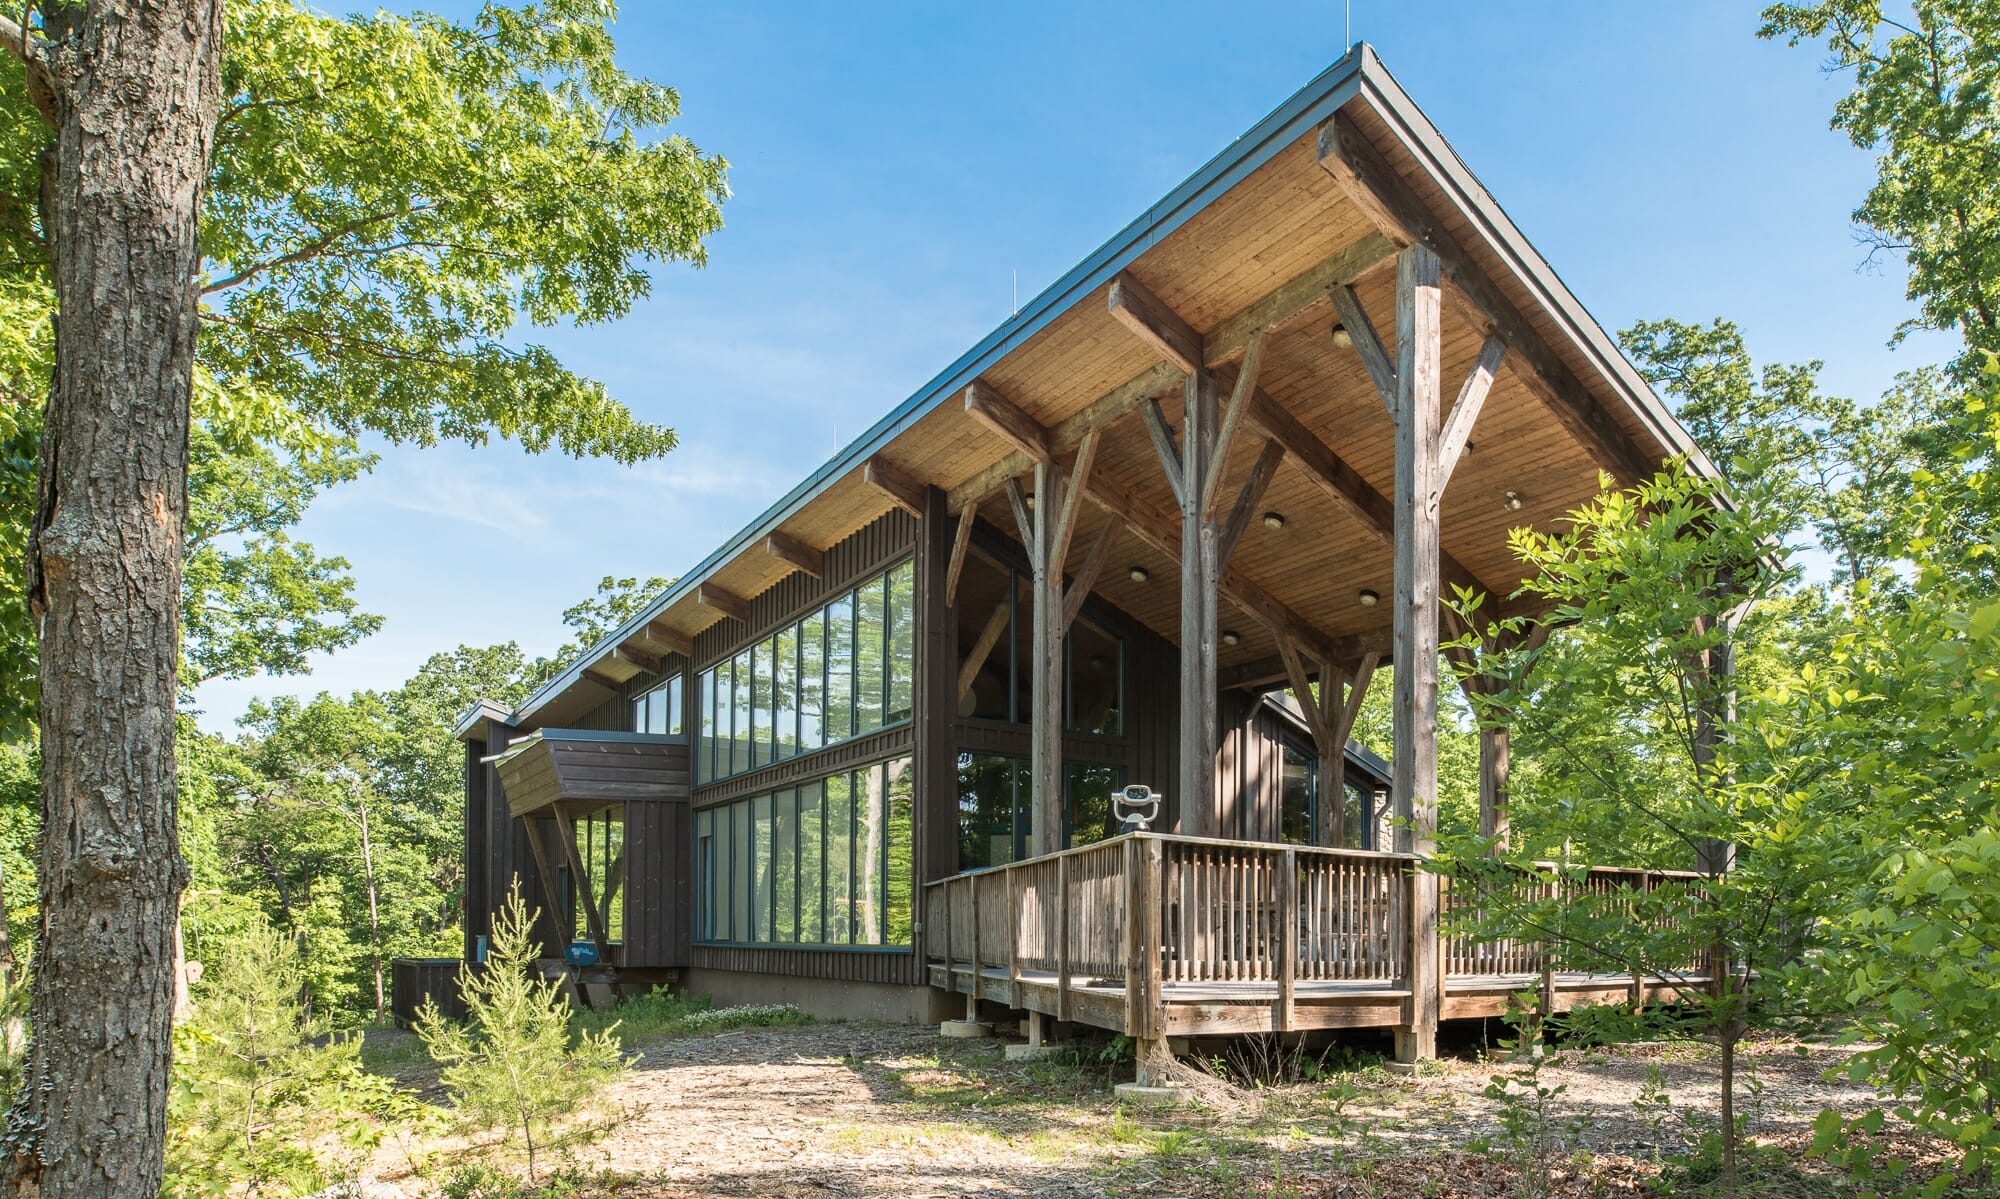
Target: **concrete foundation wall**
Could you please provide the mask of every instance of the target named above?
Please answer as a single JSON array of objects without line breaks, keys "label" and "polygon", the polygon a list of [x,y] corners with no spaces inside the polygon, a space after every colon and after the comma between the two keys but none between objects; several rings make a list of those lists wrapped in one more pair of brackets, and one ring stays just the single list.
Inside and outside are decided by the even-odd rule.
[{"label": "concrete foundation wall", "polygon": [[756,1004],[789,1004],[820,1019],[869,1020],[896,1023],[934,1023],[963,1013],[963,998],[922,986],[809,979],[783,975],[704,969],[685,970],[682,984],[688,993],[709,996],[717,1007]]}]

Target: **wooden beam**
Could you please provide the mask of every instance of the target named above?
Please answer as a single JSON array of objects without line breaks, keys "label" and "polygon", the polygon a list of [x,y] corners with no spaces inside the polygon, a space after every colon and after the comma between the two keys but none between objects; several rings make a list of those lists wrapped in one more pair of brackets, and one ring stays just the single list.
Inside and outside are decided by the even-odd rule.
[{"label": "wooden beam", "polygon": [[1353,349],[1362,362],[1380,397],[1393,417],[1397,393],[1397,383],[1394,365],[1380,336],[1366,314],[1353,287],[1344,285],[1331,292],[1334,306]]},{"label": "wooden beam", "polygon": [[[1076,449],[1088,432],[1108,427],[1143,402],[1179,385],[1182,376],[1169,362],[1155,364],[1086,405],[1074,415],[1049,428],[1050,452],[1060,455]],[[1018,477],[1032,468],[1035,459],[1017,449],[950,489],[947,494],[947,509],[955,514],[999,491],[1007,479]]]},{"label": "wooden beam", "polygon": [[663,663],[661,658],[626,645],[621,645],[613,648],[608,656],[608,660],[617,661],[634,667],[646,673],[657,674],[662,673]]},{"label": "wooden beam", "polygon": [[1372,230],[1222,321],[1203,338],[1204,360],[1209,367],[1218,367],[1244,353],[1253,334],[1282,328],[1328,302],[1331,291],[1342,285],[1355,283],[1393,260],[1397,247],[1377,230]]},{"label": "wooden beam", "polygon": [[[1394,542],[1394,506],[1302,423],[1267,394],[1259,390],[1247,414],[1252,425],[1281,444],[1296,467],[1370,531],[1391,546]],[[1500,593],[1486,586],[1448,552],[1440,550],[1440,565],[1446,585],[1489,594],[1497,604]]]},{"label": "wooden beam", "polygon": [[944,601],[946,607],[954,606],[958,586],[961,577],[977,515],[977,508],[968,508],[958,515],[946,575]]},{"label": "wooden beam", "polygon": [[558,803],[550,807],[571,872],[572,881],[583,898],[588,934],[599,950],[601,961],[609,964],[609,944],[608,933],[594,895],[594,890],[575,839],[574,823],[567,812]]},{"label": "wooden beam", "polygon": [[972,686],[1002,634],[1006,631],[1011,613],[1011,604],[1008,597],[1003,596],[981,630],[958,674],[956,695],[961,701]]},{"label": "wooden beam", "polygon": [[[1346,836],[1345,747],[1350,738],[1368,688],[1380,661],[1380,654],[1369,652],[1363,654],[1349,678],[1346,697],[1340,694],[1342,684],[1328,671],[1321,676],[1323,714],[1334,749],[1333,755],[1322,755],[1321,794],[1322,826],[1318,833],[1322,845],[1344,848]],[[1326,799],[1331,795],[1330,809]]]},{"label": "wooden beam", "polygon": [[922,517],[924,486],[902,469],[878,454],[868,460],[864,468],[864,481],[881,491],[893,502],[914,516]]},{"label": "wooden beam", "polygon": [[593,667],[586,667],[580,672],[583,678],[599,686],[615,692],[622,690],[623,682]]},{"label": "wooden beam", "polygon": [[696,590],[696,602],[747,625],[750,621],[750,606],[747,600],[713,583],[701,583]]},{"label": "wooden beam", "polygon": [[1558,420],[1622,486],[1650,477],[1658,463],[1632,440],[1493,281],[1346,114],[1338,112],[1318,130],[1318,163],[1391,241],[1428,246],[1469,304],[1474,321],[1498,333],[1529,367],[1519,375]]},{"label": "wooden beam", "polygon": [[1263,355],[1264,334],[1260,332],[1254,336],[1246,351],[1232,388],[1231,398],[1222,420],[1208,473],[1202,481],[1202,502],[1204,518],[1213,520],[1218,506],[1229,453],[1251,398],[1256,389]]},{"label": "wooden beam", "polygon": [[1203,511],[1202,486],[1213,468],[1218,422],[1216,387],[1212,374],[1197,368],[1188,377],[1184,391],[1182,453],[1184,492],[1181,498],[1179,739],[1179,833],[1196,836],[1216,836],[1219,830],[1215,776],[1219,734],[1216,663],[1219,621],[1217,608],[1223,564],[1219,551],[1219,532]]},{"label": "wooden beam", "polygon": [[1277,472],[1278,466],[1286,456],[1285,448],[1274,439],[1266,442],[1243,484],[1227,521],[1222,527],[1218,539],[1219,561],[1226,565],[1233,555]]},{"label": "wooden beam", "polygon": [[1032,570],[1036,565],[1034,558],[1037,547],[1034,520],[1027,498],[1017,478],[1006,481],[1006,492],[1015,521],[1019,538],[1030,560],[1029,564]]},{"label": "wooden beam", "polygon": [[1162,302],[1129,271],[1122,271],[1112,281],[1107,300],[1110,313],[1135,334],[1156,348],[1164,358],[1184,374],[1191,374],[1202,368],[1204,359],[1202,337],[1176,313]]},{"label": "wooden beam", "polygon": [[1460,388],[1455,403],[1440,435],[1437,470],[1440,495],[1449,482],[1458,460],[1468,444],[1472,430],[1506,353],[1506,343],[1497,336],[1487,336],[1479,355]]},{"label": "wooden beam", "polygon": [[646,640],[664,647],[669,651],[691,660],[694,654],[692,638],[673,629],[661,621],[655,620],[647,624],[641,635]]},{"label": "wooden beam", "polygon": [[1090,593],[1101,570],[1109,543],[1120,522],[1116,516],[1107,514],[1105,520],[1079,568],[1069,583],[1065,594],[1062,622],[1065,633],[1073,623]]},{"label": "wooden beam", "polygon": [[1082,444],[1073,463],[1068,483],[1060,491],[1062,503],[1055,530],[1051,539],[1049,565],[1059,576],[1064,567],[1084,499],[1084,495],[1101,436],[1094,431]]},{"label": "wooden beam", "polygon": [[[1437,254],[1421,243],[1400,252],[1397,265],[1395,499],[1395,575],[1392,613],[1395,651],[1392,772],[1397,851],[1427,855],[1435,852],[1437,827],[1438,623],[1434,616],[1440,603],[1437,487],[1435,481],[1440,413],[1441,267]],[[1439,893],[1436,875],[1419,870],[1412,881],[1411,1019],[1399,1042],[1399,1056],[1411,1061],[1435,1057],[1438,1015],[1439,943]]]},{"label": "wooden beam", "polygon": [[[1063,557],[1067,548],[1059,543],[1068,508],[1065,475],[1053,460],[1045,458],[1034,467],[1037,499],[1033,515],[1030,558],[1032,566],[1032,638],[1029,659],[1029,680],[1031,713],[1029,771],[1033,853],[1038,856],[1058,852],[1062,847],[1063,787],[1062,744],[1063,728]],[[1095,434],[1087,444],[1095,448]]]},{"label": "wooden beam", "polygon": [[1049,457],[1052,452],[1049,430],[991,386],[976,380],[963,393],[964,411],[1034,460]]},{"label": "wooden beam", "polygon": [[1142,418],[1177,504],[1185,504],[1187,497],[1187,487],[1181,454],[1173,433],[1167,424],[1159,401],[1157,396],[1141,407]]},{"label": "wooden beam", "polygon": [[770,556],[818,579],[824,579],[824,553],[797,538],[779,531],[774,531],[765,538],[765,550]]}]

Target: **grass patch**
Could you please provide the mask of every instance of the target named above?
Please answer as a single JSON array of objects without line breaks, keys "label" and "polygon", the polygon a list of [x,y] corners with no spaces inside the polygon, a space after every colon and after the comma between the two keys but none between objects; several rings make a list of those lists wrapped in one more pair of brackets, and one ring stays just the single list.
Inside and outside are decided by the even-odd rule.
[{"label": "grass patch", "polygon": [[644,995],[625,998],[608,1009],[579,1010],[572,1016],[571,1027],[576,1034],[600,1033],[614,1028],[620,1045],[626,1049],[670,1039],[749,1027],[782,1027],[812,1024],[813,1018],[789,1005],[752,1005],[715,1008],[707,996],[679,994],[658,987]]},{"label": "grass patch", "polygon": [[910,1123],[866,1124],[847,1124],[832,1128],[827,1137],[827,1147],[845,1153],[864,1153],[880,1151],[933,1151],[965,1147],[983,1141],[1006,1140],[1005,1134],[999,1131],[935,1121],[921,1121]]}]

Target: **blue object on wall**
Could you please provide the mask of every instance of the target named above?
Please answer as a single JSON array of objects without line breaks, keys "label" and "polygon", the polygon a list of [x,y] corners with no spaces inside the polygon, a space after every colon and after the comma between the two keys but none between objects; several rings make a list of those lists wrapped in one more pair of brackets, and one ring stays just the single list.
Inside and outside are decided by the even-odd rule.
[{"label": "blue object on wall", "polygon": [[584,968],[596,965],[599,961],[599,952],[595,943],[579,941],[569,945],[564,956],[571,967]]}]

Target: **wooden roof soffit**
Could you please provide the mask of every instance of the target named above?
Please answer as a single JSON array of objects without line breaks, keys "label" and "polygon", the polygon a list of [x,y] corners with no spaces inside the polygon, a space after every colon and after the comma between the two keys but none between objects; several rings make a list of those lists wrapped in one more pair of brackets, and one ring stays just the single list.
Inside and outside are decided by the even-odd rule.
[{"label": "wooden roof soffit", "polygon": [[1218,323],[1203,339],[1203,356],[1208,366],[1217,367],[1243,354],[1254,335],[1283,327],[1325,300],[1335,289],[1353,284],[1392,262],[1398,246],[1380,232],[1372,230],[1276,288],[1247,307]]},{"label": "wooden roof soffit", "polygon": [[981,424],[997,434],[1031,459],[1038,461],[1051,457],[1053,452],[1049,430],[990,385],[976,380],[964,391],[963,402],[965,411]]},{"label": "wooden roof soffit", "polygon": [[925,487],[907,472],[878,454],[868,460],[864,467],[863,476],[865,482],[879,490],[893,502],[913,516],[921,518],[923,514]]},{"label": "wooden roof soffit", "polygon": [[1206,364],[1203,339],[1182,317],[1162,302],[1129,271],[1121,271],[1111,283],[1107,299],[1109,312],[1135,334],[1156,348],[1162,356],[1184,374],[1192,374]]},{"label": "wooden roof soffit", "polygon": [[662,672],[663,660],[659,657],[631,647],[627,645],[619,645],[610,651],[607,660],[623,663],[645,673],[658,674]]},{"label": "wooden roof soffit", "polygon": [[765,538],[764,549],[769,556],[817,579],[824,579],[824,552],[799,539],[781,531],[774,531]]},{"label": "wooden roof soffit", "polygon": [[595,667],[586,667],[581,672],[582,678],[601,687],[616,692],[622,689],[622,682],[599,670]]},{"label": "wooden roof soffit", "polygon": [[[1108,427],[1140,404],[1178,385],[1182,376],[1170,363],[1158,363],[1095,399],[1072,416],[1046,429],[1050,455],[1060,455],[1077,449],[1091,432]],[[1019,476],[1031,468],[1038,459],[1028,451],[1018,448],[949,490],[946,508],[955,513],[964,511],[1003,488],[1007,480]]]},{"label": "wooden roof soffit", "polygon": [[750,607],[747,600],[712,583],[702,583],[697,588],[695,602],[747,625],[750,621]]},{"label": "wooden roof soffit", "polygon": [[655,620],[649,623],[641,633],[641,637],[687,659],[692,659],[694,654],[692,637],[674,630],[661,621]]},{"label": "wooden roof soffit", "polygon": [[[1446,291],[1474,324],[1498,336],[1529,367],[1520,376],[1560,423],[1624,486],[1651,476],[1655,466],[1507,298],[1346,114],[1336,112],[1318,131],[1316,159],[1349,199],[1388,239],[1403,245],[1421,243],[1435,252],[1454,286]],[[1362,343],[1359,328],[1350,325],[1358,349]]]}]

